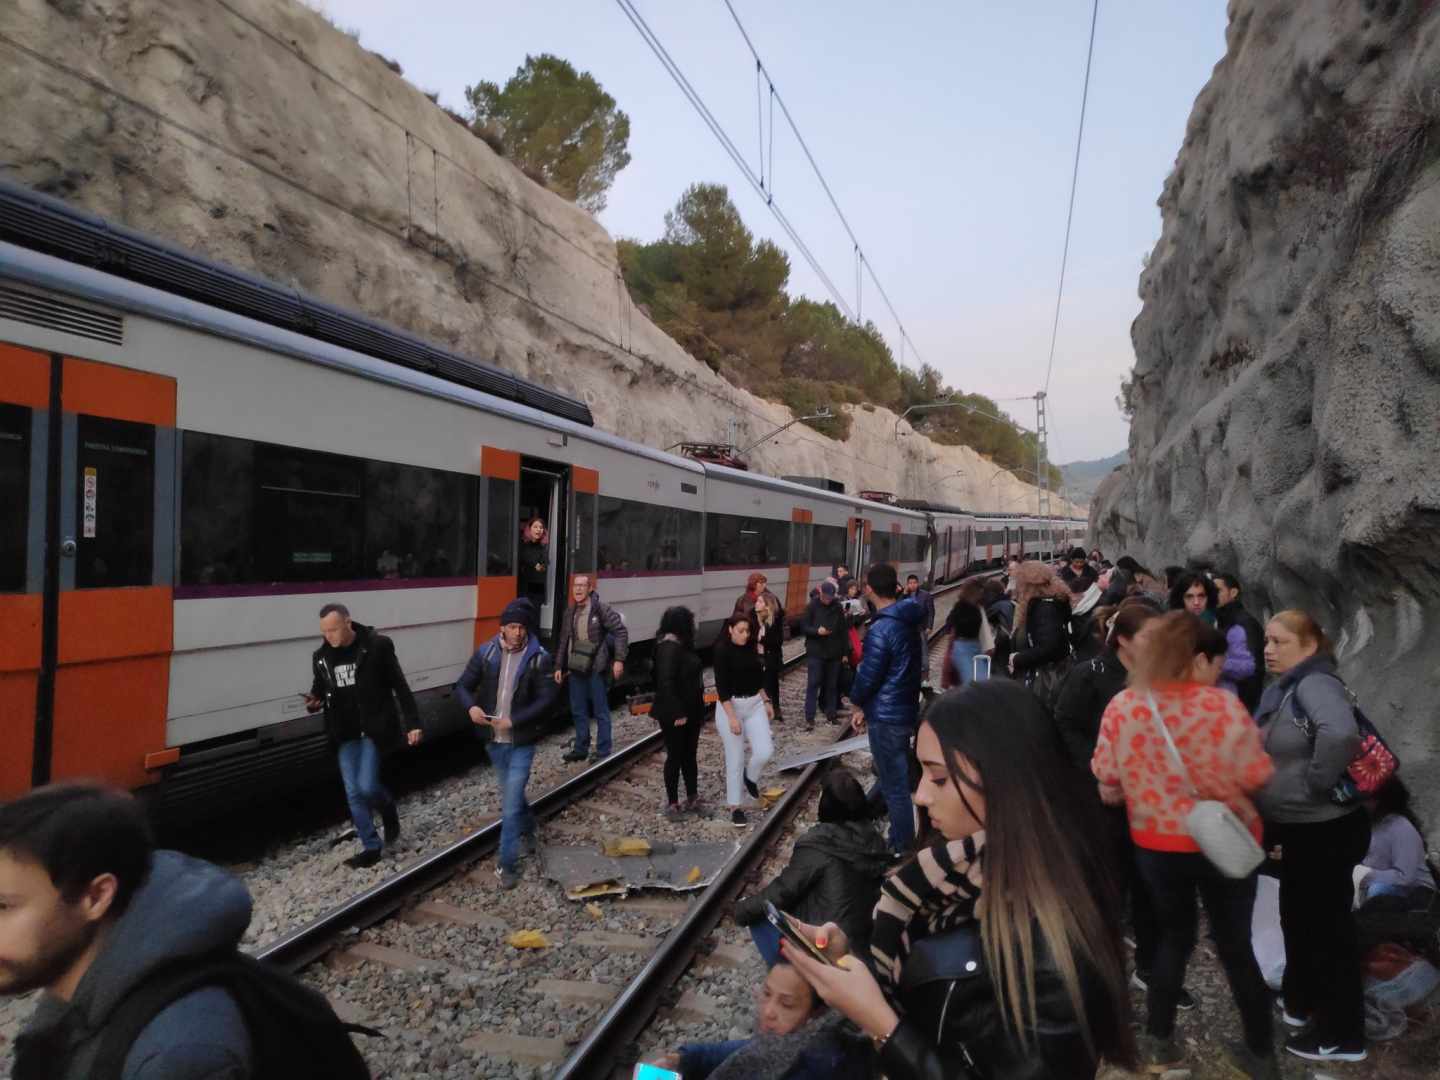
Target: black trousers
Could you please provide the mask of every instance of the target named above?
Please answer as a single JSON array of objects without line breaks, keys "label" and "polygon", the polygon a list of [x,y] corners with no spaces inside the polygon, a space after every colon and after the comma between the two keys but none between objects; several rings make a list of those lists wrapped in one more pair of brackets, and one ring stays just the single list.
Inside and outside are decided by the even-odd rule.
[{"label": "black trousers", "polygon": [[764,655],[765,666],[764,681],[764,689],[774,707],[775,713],[775,721],[779,722],[782,718],[783,713],[779,689],[783,655],[781,649],[767,650]]},{"label": "black trousers", "polygon": [[1367,853],[1370,837],[1370,821],[1364,810],[1358,809],[1341,818],[1314,824],[1268,824],[1266,846],[1281,845],[1279,908],[1286,953],[1283,988],[1286,1010],[1293,1016],[1314,1017],[1317,1033],[1326,1044],[1364,1042],[1363,990],[1357,927],[1353,912],[1353,868]]},{"label": "black trousers", "polygon": [[663,772],[668,804],[678,802],[679,779],[683,773],[688,799],[697,798],[698,780],[697,749],[704,718],[687,718],[684,724],[678,724],[674,721],[660,721],[666,753]]},{"label": "black trousers", "polygon": [[1135,942],[1135,969],[1144,976],[1149,974],[1153,968],[1158,934],[1155,915],[1150,895],[1140,877],[1137,856],[1138,850],[1132,840],[1126,809],[1122,807],[1103,807],[1103,815],[1107,825],[1106,854],[1110,862],[1112,880],[1123,910],[1128,900],[1130,920]]},{"label": "black trousers", "polygon": [[1137,847],[1136,857],[1140,875],[1153,905],[1158,933],[1147,998],[1147,1033],[1162,1039],[1173,1035],[1177,1005],[1187,963],[1196,941],[1198,916],[1196,893],[1204,903],[1219,958],[1241,1017],[1247,1047],[1263,1056],[1272,1053],[1272,1019],[1270,998],[1251,948],[1251,920],[1256,888],[1255,874],[1239,881],[1222,876],[1203,854],[1154,851]]}]

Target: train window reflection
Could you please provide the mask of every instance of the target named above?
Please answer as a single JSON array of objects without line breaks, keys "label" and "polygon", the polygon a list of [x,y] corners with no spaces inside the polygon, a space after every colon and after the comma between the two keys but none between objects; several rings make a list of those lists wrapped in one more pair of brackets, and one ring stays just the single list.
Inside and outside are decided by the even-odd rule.
[{"label": "train window reflection", "polygon": [[706,529],[705,565],[708,569],[750,567],[776,567],[785,565],[789,555],[791,522],[764,518],[721,514],[708,514]]},{"label": "train window reflection", "polygon": [[701,513],[692,511],[606,496],[599,498],[598,539],[598,569],[603,574],[679,571],[696,571],[700,569]]}]

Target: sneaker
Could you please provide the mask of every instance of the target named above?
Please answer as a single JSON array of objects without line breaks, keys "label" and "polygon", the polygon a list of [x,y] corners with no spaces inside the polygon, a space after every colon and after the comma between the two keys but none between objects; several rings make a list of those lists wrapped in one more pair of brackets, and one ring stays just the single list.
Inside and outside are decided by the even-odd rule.
[{"label": "sneaker", "polygon": [[813,732],[815,727],[815,722],[813,718],[805,721],[804,726],[804,730],[807,732]]},{"label": "sneaker", "polygon": [[497,865],[495,872],[500,888],[506,890],[511,890],[517,887],[519,883],[519,876],[518,872],[512,869],[507,869]]},{"label": "sneaker", "polygon": [[748,818],[744,811],[738,808],[733,808],[731,815],[731,821],[734,826],[738,828],[742,828],[748,826]]},{"label": "sneaker", "polygon": [[1283,998],[1276,1001],[1281,1013],[1282,1022],[1287,1026],[1298,1030],[1309,1026],[1310,1022],[1309,1016],[1292,1014],[1288,1009]]},{"label": "sneaker", "polygon": [[663,812],[663,816],[668,820],[673,822],[678,820],[682,817],[684,812],[678,802],[673,802],[668,804]]},{"label": "sneaker", "polygon": [[1181,1065],[1184,1059],[1173,1038],[1161,1038],[1147,1034],[1141,1034],[1140,1041],[1141,1063],[1145,1071],[1154,1075],[1162,1074]]},{"label": "sneaker", "polygon": [[345,865],[352,868],[366,868],[373,867],[381,861],[381,851],[377,849],[365,849],[345,860]]},{"label": "sneaker", "polygon": [[400,836],[401,828],[397,807],[393,803],[382,810],[382,816],[384,832],[384,844],[389,845],[394,844]]},{"label": "sneaker", "polygon": [[827,716],[827,723],[832,726],[839,725],[841,721],[840,716],[833,714]]},{"label": "sneaker", "polygon": [[603,753],[597,751],[592,753],[591,753],[588,760],[591,764],[607,759],[612,753],[608,751]]},{"label": "sneaker", "polygon": [[1254,1080],[1282,1080],[1282,1074],[1277,1056],[1271,1049],[1263,1055],[1258,1054],[1243,1043],[1229,1043],[1226,1048],[1232,1062],[1244,1075]]},{"label": "sneaker", "polygon": [[[1182,987],[1177,998],[1177,1009],[1184,1011],[1190,1011],[1196,1009],[1196,1003],[1192,995]],[[1137,971],[1132,974],[1130,981],[1131,986],[1143,992],[1148,992],[1149,974]]]},{"label": "sneaker", "polygon": [[683,810],[685,813],[692,814],[699,816],[708,816],[709,810],[705,803],[697,797],[687,800],[683,805]]},{"label": "sneaker", "polygon": [[1367,1051],[1363,1042],[1330,1042],[1316,1033],[1307,1032],[1293,1036],[1285,1043],[1285,1050],[1291,1055],[1312,1061],[1360,1062],[1367,1059]]},{"label": "sneaker", "polygon": [[562,758],[563,762],[572,763],[586,760],[587,752],[572,749],[564,754]]},{"label": "sneaker", "polygon": [[750,780],[747,775],[744,779],[744,784],[746,791],[750,794],[751,798],[758,801],[760,797],[760,792],[757,782]]}]

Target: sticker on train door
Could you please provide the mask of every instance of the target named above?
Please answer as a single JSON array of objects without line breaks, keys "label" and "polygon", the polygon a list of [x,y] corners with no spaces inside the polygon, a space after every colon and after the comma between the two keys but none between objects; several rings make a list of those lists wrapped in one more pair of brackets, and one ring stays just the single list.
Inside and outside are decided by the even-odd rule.
[{"label": "sticker on train door", "polygon": [[87,466],[84,470],[83,489],[83,508],[82,537],[87,538],[96,538],[98,469]]}]

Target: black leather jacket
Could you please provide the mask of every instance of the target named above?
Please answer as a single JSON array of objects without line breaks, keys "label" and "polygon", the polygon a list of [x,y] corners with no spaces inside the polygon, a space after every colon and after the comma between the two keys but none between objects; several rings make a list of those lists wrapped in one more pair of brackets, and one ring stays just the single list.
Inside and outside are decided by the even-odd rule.
[{"label": "black leather jacket", "polygon": [[[1082,1029],[1060,975],[1037,928],[1035,938],[1037,1023],[1027,1051],[1006,1029],[987,968],[978,923],[916,941],[906,961],[899,990],[902,1020],[881,1052],[881,1070],[889,1080],[953,1080],[958,1077],[979,1080],[1094,1080],[1099,1060],[1086,1045]],[[1086,1009],[1093,1023],[1106,1006],[1102,995],[1085,985]]]},{"label": "black leather jacket", "polygon": [[699,656],[678,641],[671,639],[662,639],[654,648],[654,678],[655,694],[651,715],[662,724],[671,722],[683,716],[690,723],[703,723],[705,715],[703,664]]}]

